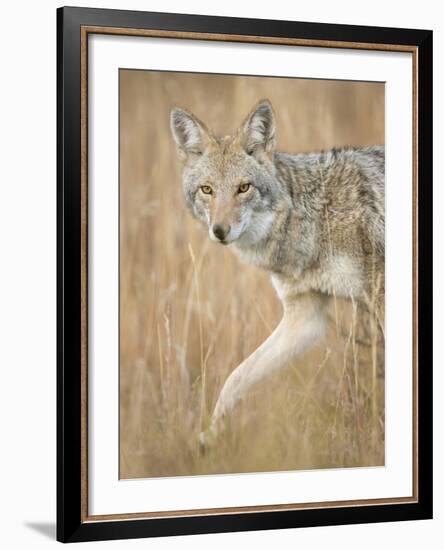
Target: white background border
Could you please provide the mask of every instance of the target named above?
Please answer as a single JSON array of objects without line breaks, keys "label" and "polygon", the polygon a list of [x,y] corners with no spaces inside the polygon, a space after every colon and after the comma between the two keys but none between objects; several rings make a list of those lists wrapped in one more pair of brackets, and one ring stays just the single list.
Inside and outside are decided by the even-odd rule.
[{"label": "white background border", "polygon": [[[297,47],[98,35],[89,38],[89,258],[89,327],[89,511],[90,515],[323,501],[412,496],[412,315],[411,307],[412,239],[412,55],[402,53]],[[386,279],[386,467],[228,475],[182,477],[118,481],[118,113],[118,67],[127,68],[289,76],[380,81],[386,82],[386,216],[387,220]]]}]

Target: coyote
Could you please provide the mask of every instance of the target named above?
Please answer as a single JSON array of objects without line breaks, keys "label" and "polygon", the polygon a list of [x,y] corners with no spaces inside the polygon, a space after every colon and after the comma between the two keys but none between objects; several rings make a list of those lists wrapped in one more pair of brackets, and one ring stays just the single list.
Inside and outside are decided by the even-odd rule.
[{"label": "coyote", "polygon": [[220,431],[222,420],[254,386],[278,371],[321,339],[326,327],[326,313],[331,297],[344,297],[364,304],[374,311],[383,304],[385,235],[384,194],[385,155],[383,146],[334,149],[318,153],[292,154],[275,151],[276,124],[271,102],[263,100],[256,105],[237,130],[231,136],[217,137],[197,116],[176,107],[171,112],[171,131],[183,166],[182,181],[185,200],[193,216],[207,226],[210,239],[230,247],[242,260],[269,272],[274,287],[283,306],[282,320],[266,341],[238,366],[227,379],[220,393],[207,430],[201,434],[201,443],[213,441]]}]

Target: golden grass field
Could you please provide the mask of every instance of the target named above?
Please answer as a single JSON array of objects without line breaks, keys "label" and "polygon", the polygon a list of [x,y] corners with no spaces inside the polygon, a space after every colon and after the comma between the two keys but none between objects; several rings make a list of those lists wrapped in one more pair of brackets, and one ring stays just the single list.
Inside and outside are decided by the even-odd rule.
[{"label": "golden grass field", "polygon": [[384,465],[384,338],[374,329],[375,323],[353,304],[333,302],[328,338],[251,397],[234,416],[223,437],[214,448],[202,454],[199,449],[196,436],[207,423],[221,387],[230,372],[268,336],[280,319],[281,307],[266,273],[241,263],[230,250],[209,240],[207,232],[186,210],[181,191],[180,167],[169,129],[169,112],[174,105],[189,109],[221,135],[235,129],[259,99],[270,98],[276,114],[278,149],[289,152],[303,152],[347,145],[384,144],[384,84],[368,83],[120,70],[120,478],[127,478]]}]

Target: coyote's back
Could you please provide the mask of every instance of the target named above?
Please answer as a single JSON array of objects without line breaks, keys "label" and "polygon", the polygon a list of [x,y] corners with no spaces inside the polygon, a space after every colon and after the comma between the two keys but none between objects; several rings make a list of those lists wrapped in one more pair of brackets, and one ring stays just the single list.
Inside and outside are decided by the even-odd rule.
[{"label": "coyote's back", "polygon": [[286,232],[294,244],[287,242],[278,252],[279,260],[285,267],[282,271],[291,276],[291,266],[297,265],[301,272],[301,286],[340,296],[367,299],[374,290],[375,283],[379,285],[379,294],[383,289],[385,242],[384,181],[384,149],[381,145],[372,147],[335,149],[324,152],[299,155],[274,153],[274,161],[279,182],[284,185],[292,203],[286,224]]}]

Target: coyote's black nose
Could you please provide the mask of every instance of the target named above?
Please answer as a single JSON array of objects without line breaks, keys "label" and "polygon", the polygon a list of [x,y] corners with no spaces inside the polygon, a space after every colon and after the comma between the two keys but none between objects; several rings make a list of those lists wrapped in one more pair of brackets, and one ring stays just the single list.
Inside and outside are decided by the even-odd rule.
[{"label": "coyote's black nose", "polygon": [[228,234],[230,230],[230,226],[228,226],[220,224],[214,224],[212,228],[213,233],[216,238],[222,241],[225,239]]}]

